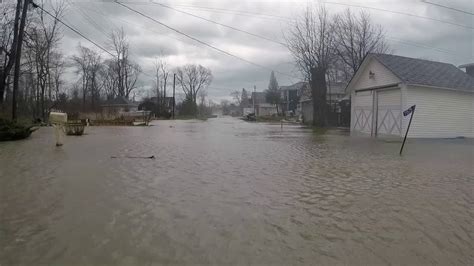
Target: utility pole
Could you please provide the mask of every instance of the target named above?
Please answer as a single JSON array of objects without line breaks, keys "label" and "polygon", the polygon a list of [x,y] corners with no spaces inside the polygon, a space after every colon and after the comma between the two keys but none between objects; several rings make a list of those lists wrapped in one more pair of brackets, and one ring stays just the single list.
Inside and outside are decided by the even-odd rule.
[{"label": "utility pole", "polygon": [[[17,105],[16,98],[18,90],[20,73],[20,64],[22,45],[27,13],[30,0],[24,0],[22,10],[20,25],[17,33],[13,33],[18,35],[16,46],[15,60],[14,77],[12,96],[12,120],[15,121],[17,117]],[[21,0],[18,0],[17,9],[18,9],[21,2]]]},{"label": "utility pole", "polygon": [[158,117],[160,104],[159,106],[159,103],[160,94],[159,89],[159,70],[157,67],[156,78],[156,91],[157,89],[156,96],[156,106],[155,113],[156,111],[155,115],[157,119]]},{"label": "utility pole", "polygon": [[172,114],[173,119],[175,119],[175,88],[176,74],[174,74],[173,77],[173,99]]},{"label": "utility pole", "polygon": [[256,94],[256,87],[254,84],[254,93],[252,98],[254,113],[255,117],[257,114],[256,115],[255,103],[255,99],[257,95]]}]

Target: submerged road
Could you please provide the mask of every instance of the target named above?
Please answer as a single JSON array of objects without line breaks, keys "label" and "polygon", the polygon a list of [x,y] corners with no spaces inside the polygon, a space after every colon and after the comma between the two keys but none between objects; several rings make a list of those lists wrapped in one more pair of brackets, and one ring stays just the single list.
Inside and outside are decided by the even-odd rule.
[{"label": "submerged road", "polygon": [[271,265],[428,265],[472,265],[474,261],[474,154],[473,140],[410,140],[406,146],[404,157],[398,156],[399,142],[350,137],[343,133],[332,131],[321,133],[297,126],[285,126],[245,122],[231,118],[218,118],[205,121],[156,121],[153,127],[89,127],[83,137],[66,137],[64,147],[55,148],[52,128],[42,128],[25,141],[0,143],[0,265],[149,265],[154,264],[193,265]]}]

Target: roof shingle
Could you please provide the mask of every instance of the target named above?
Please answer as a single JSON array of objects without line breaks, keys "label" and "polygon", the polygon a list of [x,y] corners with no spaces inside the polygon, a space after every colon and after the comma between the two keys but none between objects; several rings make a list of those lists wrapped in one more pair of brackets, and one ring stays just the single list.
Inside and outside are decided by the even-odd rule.
[{"label": "roof shingle", "polygon": [[420,59],[399,56],[386,54],[372,54],[372,56],[385,66],[404,82],[408,84],[430,86],[453,89],[463,91],[474,92],[474,78],[464,72],[455,66],[451,64]]}]

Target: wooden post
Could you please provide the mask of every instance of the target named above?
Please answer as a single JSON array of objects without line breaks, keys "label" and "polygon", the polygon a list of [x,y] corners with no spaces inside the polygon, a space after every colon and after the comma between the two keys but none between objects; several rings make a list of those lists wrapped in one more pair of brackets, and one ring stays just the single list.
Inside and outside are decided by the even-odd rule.
[{"label": "wooden post", "polygon": [[403,150],[407,137],[412,121],[415,111],[416,107],[416,105],[415,105],[411,107],[412,109],[411,115],[407,129],[402,145],[400,151],[399,155],[401,156],[403,151]]},{"label": "wooden post", "polygon": [[173,101],[172,116],[174,120],[175,118],[175,88],[176,74],[174,74],[173,79]]}]

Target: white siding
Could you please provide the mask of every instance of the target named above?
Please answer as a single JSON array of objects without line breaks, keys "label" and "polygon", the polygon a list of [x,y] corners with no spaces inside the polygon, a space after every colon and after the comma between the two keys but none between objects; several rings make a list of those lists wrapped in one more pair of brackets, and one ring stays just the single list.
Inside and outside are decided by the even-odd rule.
[{"label": "white siding", "polygon": [[[400,82],[400,79],[396,76],[384,66],[375,59],[371,59],[371,60],[368,64],[362,71],[358,78],[358,79],[354,85],[355,90],[380,86],[383,86]],[[373,78],[369,78],[369,74],[370,72],[374,73]]]},{"label": "white siding", "polygon": [[364,91],[362,92],[357,92],[353,93],[351,99],[352,99],[351,108],[351,131],[356,132],[361,132],[369,134],[373,133],[372,132],[373,117],[372,119],[373,111],[373,91]]},{"label": "white siding", "polygon": [[376,91],[377,98],[376,103],[377,101],[376,115],[377,113],[377,135],[388,135],[401,136],[401,91],[398,87],[394,89],[388,89],[380,90]]},{"label": "white siding", "polygon": [[[404,110],[411,106],[416,104],[416,110],[410,130],[409,137],[414,138],[439,138],[468,137],[474,137],[473,131],[474,125],[474,93],[468,93],[432,88],[408,86],[406,90],[406,96],[404,99]],[[410,116],[403,117],[403,128],[402,132],[406,131]]]}]

